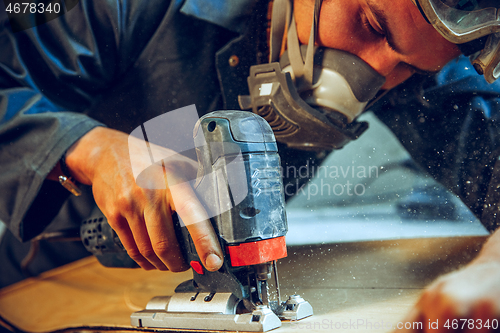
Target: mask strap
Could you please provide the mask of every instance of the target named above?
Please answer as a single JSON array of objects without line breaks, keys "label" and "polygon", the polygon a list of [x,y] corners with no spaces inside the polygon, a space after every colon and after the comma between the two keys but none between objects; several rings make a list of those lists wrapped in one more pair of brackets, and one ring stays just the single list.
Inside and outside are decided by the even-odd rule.
[{"label": "mask strap", "polygon": [[287,48],[291,66],[294,74],[295,78],[299,78],[303,76],[304,70],[304,64],[300,50],[300,47],[296,28],[296,24],[294,16],[292,16],[292,19],[287,36]]},{"label": "mask strap", "polygon": [[321,9],[322,0],[316,0],[314,9],[312,25],[306,53],[305,65],[304,72],[304,77],[306,81],[311,87],[313,83],[313,73],[315,44],[319,23],[320,7]]},{"label": "mask strap", "polygon": [[282,46],[283,37],[285,32],[285,27],[288,27],[290,24],[291,10],[291,4],[290,0],[274,0],[273,4],[272,13],[271,23],[270,44],[270,57],[269,62],[275,62],[279,60],[280,53]]},{"label": "mask strap", "polygon": [[307,48],[305,62],[303,59],[300,49],[299,41],[294,17],[292,15],[292,20],[287,38],[289,59],[296,79],[299,78],[303,79],[307,85],[312,86],[313,78],[314,53],[315,47],[315,42],[317,34],[320,11],[322,0],[315,0],[315,5],[313,15],[313,19]]}]

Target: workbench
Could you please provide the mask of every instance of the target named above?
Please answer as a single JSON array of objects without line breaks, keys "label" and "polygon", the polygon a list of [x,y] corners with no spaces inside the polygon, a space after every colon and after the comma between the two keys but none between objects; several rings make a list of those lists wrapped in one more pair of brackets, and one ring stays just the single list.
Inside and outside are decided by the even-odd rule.
[{"label": "workbench", "polygon": [[[477,253],[486,237],[465,237],[409,239],[298,246],[288,247],[288,257],[279,261],[278,268],[282,295],[299,294],[311,303],[315,312],[313,316],[298,322],[284,322],[282,327],[272,332],[387,332],[401,322],[418,298],[424,287],[441,274],[454,270],[470,261]],[[11,324],[24,331],[35,332],[49,332],[59,330],[66,332],[88,332],[105,330],[124,331],[139,331],[130,326],[129,316],[132,312],[143,309],[151,297],[161,295],[170,295],[179,283],[192,277],[190,272],[177,273],[131,269],[112,269],[101,266],[94,257],[90,257],[0,290],[0,315],[7,324]],[[140,331],[154,331],[147,329],[140,329]]]}]

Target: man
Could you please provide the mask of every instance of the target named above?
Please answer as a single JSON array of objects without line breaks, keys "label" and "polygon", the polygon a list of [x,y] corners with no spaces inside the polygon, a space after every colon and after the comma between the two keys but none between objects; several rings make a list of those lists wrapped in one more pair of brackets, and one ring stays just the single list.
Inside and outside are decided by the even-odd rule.
[{"label": "man", "polygon": [[[267,1],[242,1],[222,9],[209,7],[216,2],[191,0],[180,3],[173,1],[132,2],[121,9],[102,2],[82,2],[70,12],[47,24],[15,33],[11,32],[6,21],[0,37],[0,64],[3,122],[0,131],[1,184],[3,189],[0,217],[19,238],[26,241],[43,231],[47,225],[64,224],[67,215],[80,222],[91,209],[93,198],[121,239],[130,256],[143,268],[179,271],[187,268],[181,257],[172,227],[171,213],[175,210],[187,225],[205,267],[210,270],[217,270],[222,263],[221,252],[206,215],[189,186],[153,191],[137,186],[130,165],[128,133],[142,123],[167,111],[195,103],[201,115],[215,109],[236,108],[236,97],[247,93],[246,80],[249,65],[266,62],[268,50],[267,29]],[[315,43],[326,48],[343,50],[358,57],[384,79],[382,90],[394,88],[416,73],[436,72],[461,53],[457,46],[443,38],[431,24],[427,23],[418,7],[411,0],[384,1],[325,1],[321,6]],[[497,231],[490,239],[478,259],[457,275],[445,276],[425,294],[413,315],[421,319],[463,316],[470,318],[499,318],[500,237]],[[293,10],[300,43],[308,45],[315,2],[311,0],[295,0]],[[196,163],[180,158],[167,167],[168,183],[180,183],[196,170]],[[62,174],[72,177],[78,183],[92,186],[83,197],[67,199],[66,190],[54,181]],[[283,163],[305,163],[309,158],[321,159],[324,154],[297,151],[282,145],[281,152]],[[395,97],[390,95],[376,105],[378,116],[389,124],[395,113],[386,113]],[[467,281],[471,294],[459,295],[453,287],[456,281]],[[478,275],[482,283],[474,282]]]}]

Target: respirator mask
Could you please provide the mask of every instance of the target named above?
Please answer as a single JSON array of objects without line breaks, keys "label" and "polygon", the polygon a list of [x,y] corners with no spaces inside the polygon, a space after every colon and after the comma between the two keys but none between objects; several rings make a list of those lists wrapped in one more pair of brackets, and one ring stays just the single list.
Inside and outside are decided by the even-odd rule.
[{"label": "respirator mask", "polygon": [[[319,16],[322,0],[316,0],[310,37],[307,45],[300,46],[295,23],[292,12],[292,0],[274,0],[271,25],[270,63],[252,66],[248,80],[250,96],[238,96],[241,109],[250,109],[267,120],[271,126],[277,140],[293,148],[318,151],[339,149],[352,140],[357,139],[368,127],[367,122],[359,122],[355,119],[377,98],[381,96],[380,89],[385,82],[385,78],[376,72],[372,67],[355,55],[343,51],[315,46]],[[280,56],[281,46],[285,30],[287,26],[287,50]]]},{"label": "respirator mask", "polygon": [[491,83],[500,77],[500,0],[412,0],[419,9],[424,17],[444,38],[458,46],[465,55],[470,55],[471,62],[478,73],[484,76],[487,82]]}]

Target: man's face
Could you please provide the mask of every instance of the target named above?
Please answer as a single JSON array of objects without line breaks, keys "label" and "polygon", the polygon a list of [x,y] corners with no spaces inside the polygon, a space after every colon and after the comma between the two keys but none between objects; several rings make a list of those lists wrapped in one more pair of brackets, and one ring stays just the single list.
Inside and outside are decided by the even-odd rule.
[{"label": "man's face", "polygon": [[[347,51],[356,55],[372,66],[375,70],[386,78],[386,82],[382,88],[389,89],[404,81],[416,72],[423,71],[435,72],[442,68],[447,62],[460,54],[458,48],[453,44],[446,41],[431,25],[427,23],[411,0],[324,0],[321,8],[317,44],[327,47]],[[314,0],[295,0],[294,10],[298,33],[301,43],[307,44],[310,32],[314,4]]]}]

